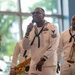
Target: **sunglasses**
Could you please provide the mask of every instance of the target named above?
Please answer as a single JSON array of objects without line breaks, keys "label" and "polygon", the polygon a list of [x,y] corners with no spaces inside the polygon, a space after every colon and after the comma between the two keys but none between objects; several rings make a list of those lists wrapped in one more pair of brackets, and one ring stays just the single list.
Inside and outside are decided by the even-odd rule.
[{"label": "sunglasses", "polygon": [[32,15],[37,14],[38,15],[39,14],[43,14],[40,12],[31,12]]}]

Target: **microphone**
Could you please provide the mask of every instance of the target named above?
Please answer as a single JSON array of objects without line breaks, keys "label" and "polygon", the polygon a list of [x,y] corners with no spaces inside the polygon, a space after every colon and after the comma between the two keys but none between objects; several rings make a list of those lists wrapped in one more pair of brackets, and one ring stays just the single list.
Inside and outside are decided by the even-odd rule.
[{"label": "microphone", "polygon": [[[26,34],[29,34],[30,33],[32,29],[30,28],[28,28]],[[32,23],[34,25],[35,20],[33,18]]]},{"label": "microphone", "polygon": [[36,21],[33,19],[32,22],[33,23]]}]

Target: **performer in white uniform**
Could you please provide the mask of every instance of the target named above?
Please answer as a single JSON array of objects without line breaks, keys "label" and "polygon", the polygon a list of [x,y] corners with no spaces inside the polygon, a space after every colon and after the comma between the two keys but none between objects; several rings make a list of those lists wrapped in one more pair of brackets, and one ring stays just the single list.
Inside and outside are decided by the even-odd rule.
[{"label": "performer in white uniform", "polygon": [[62,73],[59,75],[75,75],[75,47],[74,49],[75,45],[75,14],[72,18],[72,22],[71,20],[72,24],[72,26],[68,29],[62,32],[62,34],[61,34],[58,48],[57,52],[58,54],[58,62],[60,62],[61,56],[63,52],[63,58],[62,62],[63,60],[62,64],[60,73]]},{"label": "performer in white uniform", "polygon": [[[11,70],[10,70],[10,75],[15,75],[15,70],[14,69],[19,64],[25,61],[27,59],[25,57],[23,57],[23,54],[24,54],[24,50],[22,45],[23,40],[21,40],[16,43],[15,49],[14,49],[13,58],[12,57]],[[27,55],[26,56],[29,56],[27,58],[30,57],[29,51],[26,53]],[[24,72],[18,75],[26,75],[26,73]],[[17,62],[18,60],[19,59],[19,63]],[[17,58],[20,57],[20,58]],[[19,55],[20,55],[20,56]]]},{"label": "performer in white uniform", "polygon": [[54,75],[56,74],[57,58],[57,52],[56,52],[58,44],[58,32],[57,28],[54,24],[50,23],[45,20],[44,19],[45,13],[43,9],[38,7],[36,8],[35,9],[33,13],[32,11],[33,21],[34,22],[37,24],[34,26],[33,27],[33,23],[30,23],[27,28],[27,31],[23,40],[23,48],[27,49],[25,50],[31,49],[31,61],[30,66],[29,75]]}]

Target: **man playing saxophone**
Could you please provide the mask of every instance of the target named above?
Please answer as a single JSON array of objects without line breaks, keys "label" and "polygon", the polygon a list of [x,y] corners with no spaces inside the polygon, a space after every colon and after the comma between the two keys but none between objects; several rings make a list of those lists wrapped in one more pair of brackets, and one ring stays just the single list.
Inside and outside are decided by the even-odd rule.
[{"label": "man playing saxophone", "polygon": [[72,18],[71,22],[72,26],[68,29],[61,33],[60,40],[59,39],[59,44],[57,52],[58,56],[58,64],[60,62],[60,58],[62,54],[63,52],[64,54],[63,53],[63,58],[62,62],[63,60],[61,69],[60,74],[61,75],[75,75],[75,14]]},{"label": "man playing saxophone", "polygon": [[[20,55],[19,64],[24,62],[26,59],[30,57],[29,52],[26,53],[26,57],[23,57],[24,51],[23,46],[22,48],[22,44],[23,40],[21,40],[17,42],[14,50],[12,61],[11,66],[10,75],[16,75],[16,72],[15,67],[17,67],[17,62],[19,54]],[[18,75],[26,75],[26,73],[24,72],[20,74]],[[29,51],[30,51],[30,50],[29,49]]]}]

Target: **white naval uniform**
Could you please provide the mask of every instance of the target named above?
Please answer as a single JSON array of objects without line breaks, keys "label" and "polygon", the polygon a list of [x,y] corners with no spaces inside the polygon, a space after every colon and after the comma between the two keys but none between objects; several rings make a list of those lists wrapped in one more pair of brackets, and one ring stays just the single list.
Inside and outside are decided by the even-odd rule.
[{"label": "white naval uniform", "polygon": [[[11,68],[15,68],[13,67],[18,66],[16,65],[25,61],[25,57],[23,57],[24,51],[23,46],[22,48],[22,44],[23,40],[21,40],[17,42],[15,47],[12,60],[11,67]],[[19,63],[16,61],[18,61],[18,57],[20,54]],[[21,75],[26,75],[26,73],[21,73],[23,74],[18,74]],[[26,53],[29,54],[29,52]]]},{"label": "white naval uniform", "polygon": [[[31,59],[30,68],[29,75],[55,75],[57,63],[57,53],[56,52],[58,44],[58,32],[57,27],[53,24],[49,23],[46,25],[45,26],[43,30],[39,36],[40,38],[40,48],[38,48],[38,38],[36,37],[32,46],[30,46],[31,41],[32,41],[35,35],[34,31],[34,27],[30,33],[31,34],[27,37],[29,38],[25,38],[23,39],[27,41],[25,42],[24,43],[24,48],[27,48],[27,50],[29,45],[31,50]],[[44,62],[43,68],[42,66],[42,71],[41,72],[36,70],[36,66],[39,61],[40,61],[41,57],[44,57],[42,56],[46,56],[49,58],[45,60],[47,61]],[[40,28],[37,27],[38,32],[40,31],[42,27],[38,27]],[[45,23],[47,22],[46,20]],[[36,74],[31,74],[34,73]]]},{"label": "white naval uniform", "polygon": [[[75,63],[71,63],[73,64],[67,62],[68,58],[69,60],[69,56],[71,49],[71,48],[73,44],[74,39],[72,37],[72,41],[70,43],[69,41],[71,36],[69,32],[69,29],[68,29],[63,32],[62,33],[60,37],[59,45],[58,48],[57,53],[58,57],[58,61],[60,61],[62,53],[63,53],[63,58],[62,63],[61,70],[60,74],[61,73],[60,75],[75,75]],[[74,60],[75,62],[75,52],[73,58]],[[73,31],[72,35],[74,35],[75,33],[75,31]],[[71,26],[70,28],[72,29]]]}]

